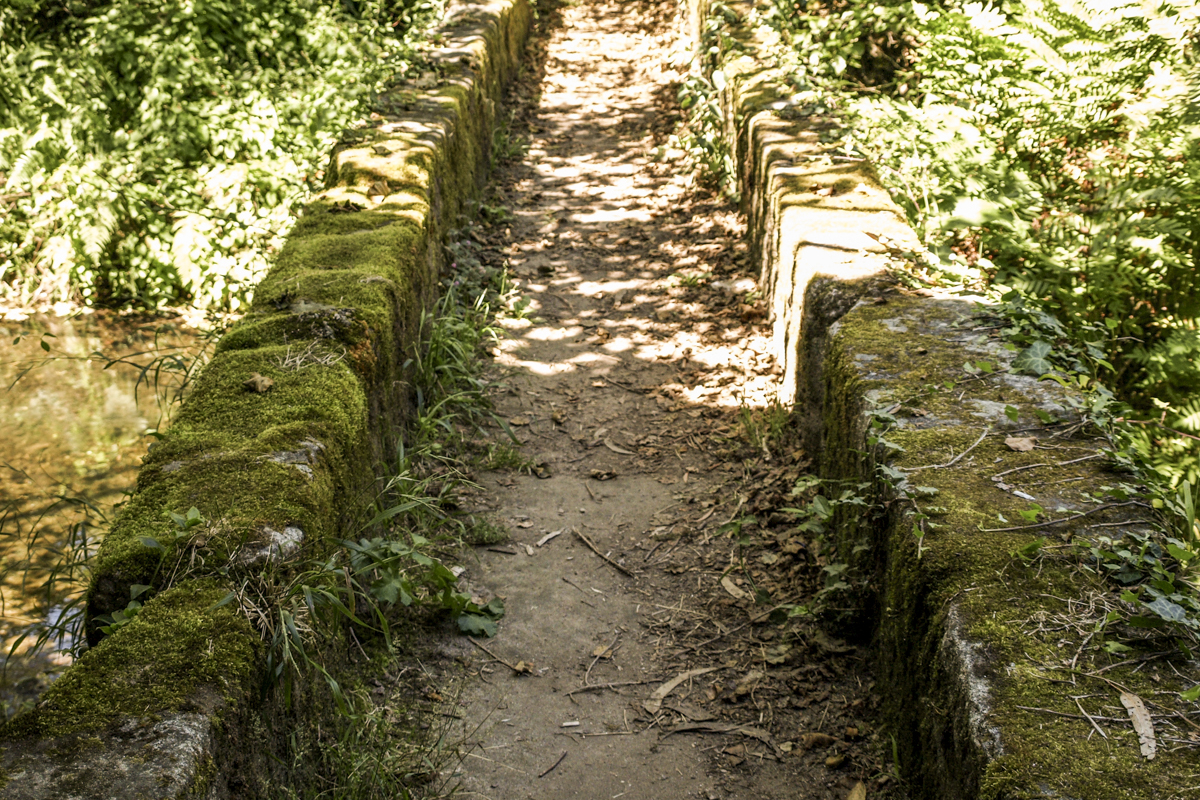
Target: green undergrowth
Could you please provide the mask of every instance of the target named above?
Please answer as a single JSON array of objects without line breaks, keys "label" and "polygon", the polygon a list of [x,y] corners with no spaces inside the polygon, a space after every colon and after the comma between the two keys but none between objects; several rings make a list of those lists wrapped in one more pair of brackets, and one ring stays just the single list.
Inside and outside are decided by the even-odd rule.
[{"label": "green undergrowth", "polygon": [[19,0],[0,9],[0,301],[23,306],[68,301],[122,307],[152,308],[189,303],[202,308],[238,310],[280,249],[306,198],[326,185],[325,165],[329,150],[344,129],[372,112],[389,113],[394,80],[426,69],[420,38],[444,10],[441,0],[326,0],[153,2],[141,0]]}]

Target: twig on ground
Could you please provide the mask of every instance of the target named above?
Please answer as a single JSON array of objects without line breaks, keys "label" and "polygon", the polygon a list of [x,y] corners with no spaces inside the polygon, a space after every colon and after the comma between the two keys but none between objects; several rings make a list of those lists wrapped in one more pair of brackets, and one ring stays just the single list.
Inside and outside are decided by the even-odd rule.
[{"label": "twig on ground", "polygon": [[1114,663],[1091,672],[1085,672],[1084,675],[1090,677],[1097,677],[1108,671],[1122,666],[1126,666],[1172,655],[1179,651],[1170,650],[1172,651],[1161,651],[1144,655]]},{"label": "twig on ground", "polygon": [[1107,722],[1124,723],[1129,719],[1122,717],[1107,717],[1084,715],[1055,711],[1050,709],[1035,707],[1030,707],[1018,705],[1016,708],[1023,710],[1033,711],[1071,719],[1086,719],[1092,721],[1098,720]]},{"label": "twig on ground", "polygon": [[556,768],[566,757],[568,753],[564,750],[557,760],[548,768],[538,775],[539,778],[544,777]]},{"label": "twig on ground", "polygon": [[979,445],[985,439],[989,432],[986,428],[974,443],[957,456],[943,464],[930,465],[908,468],[900,468],[906,472],[914,472],[927,469],[942,469],[952,467]]},{"label": "twig on ground", "polygon": [[[562,580],[580,591],[586,595],[587,591],[582,587],[577,584],[573,581],[565,576],[563,575]],[[597,607],[586,600],[581,600],[584,604],[588,605],[593,608]]]},{"label": "twig on ground", "polygon": [[472,637],[467,637],[469,641],[497,661],[508,667],[518,674],[522,673],[522,671],[508,661],[497,655],[487,647]]},{"label": "twig on ground", "polygon": [[622,681],[599,684],[591,684],[571,690],[565,693],[565,697],[578,693],[625,686],[647,685],[648,684],[661,682],[662,678],[651,678],[651,679],[632,681]]},{"label": "twig on ground", "polygon": [[1108,738],[1107,734],[1100,727],[1094,718],[1086,712],[1078,698],[1072,698],[1075,700],[1076,704],[1080,711],[1092,725],[1096,732],[1106,739]]},{"label": "twig on ground", "polygon": [[1006,470],[991,476],[993,480],[1013,473],[1042,467],[1053,466],[1059,467],[1096,459],[1104,457],[1103,453],[1096,453],[1091,455],[1075,459],[1059,462],[1047,462],[1021,466]]},{"label": "twig on ground", "polygon": [[1145,508],[1151,508],[1148,504],[1138,501],[1128,501],[1124,502],[1104,504],[1093,509],[1066,517],[1027,525],[996,529],[979,528],[983,532],[1009,532],[1047,527],[1073,521],[1108,509],[1132,506],[1137,506]]},{"label": "twig on ground", "polygon": [[589,685],[590,681],[590,672],[600,658],[604,657],[606,653],[611,658],[615,653],[615,649],[620,637],[619,632],[611,644],[604,650],[594,656],[585,673],[584,685]]},{"label": "twig on ground", "polygon": [[597,555],[616,569],[629,577],[634,577],[634,573],[602,553],[588,537],[576,528],[572,528],[573,532]]}]

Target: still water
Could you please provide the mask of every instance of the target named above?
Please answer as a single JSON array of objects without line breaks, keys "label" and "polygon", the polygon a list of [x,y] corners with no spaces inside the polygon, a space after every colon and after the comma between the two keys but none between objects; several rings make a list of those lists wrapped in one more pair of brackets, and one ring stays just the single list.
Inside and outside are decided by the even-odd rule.
[{"label": "still water", "polygon": [[[28,705],[70,661],[71,638],[58,632],[79,608],[82,589],[87,580],[87,556],[94,554],[109,519],[135,483],[137,468],[152,437],[147,433],[163,426],[202,348],[196,332],[177,321],[92,314],[71,318],[35,316],[20,322],[0,320],[0,502],[0,658],[6,665],[0,680],[0,712],[7,716]],[[40,633],[51,638],[38,654],[31,652],[30,645]]]}]

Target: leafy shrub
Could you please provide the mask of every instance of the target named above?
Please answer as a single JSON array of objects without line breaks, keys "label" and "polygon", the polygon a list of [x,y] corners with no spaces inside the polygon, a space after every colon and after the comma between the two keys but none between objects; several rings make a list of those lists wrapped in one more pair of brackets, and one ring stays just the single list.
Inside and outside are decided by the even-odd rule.
[{"label": "leafy shrub", "polygon": [[995,291],[1054,316],[1073,349],[1100,353],[1086,364],[1100,380],[1155,423],[1128,431],[1127,439],[1171,481],[1200,475],[1200,455],[1189,437],[1200,433],[1200,292],[1195,277],[1195,253],[1200,244],[1200,65],[1197,60],[1200,9],[1187,0],[1158,0],[1151,7],[1125,0],[1033,0],[1023,3],[946,3],[937,7],[909,0],[843,9],[839,0],[811,2],[798,14],[794,0],[776,0],[770,18],[795,49],[791,55],[797,88],[842,111],[848,126],[848,146],[870,157],[927,246],[942,262],[977,269]]},{"label": "leafy shrub", "polygon": [[149,308],[186,301],[207,308],[234,309],[243,303],[292,224],[296,207],[322,182],[321,166],[336,135],[361,113],[375,86],[411,66],[414,48],[403,36],[418,20],[438,13],[441,0],[17,0],[0,10],[0,300],[22,305],[68,300]]}]

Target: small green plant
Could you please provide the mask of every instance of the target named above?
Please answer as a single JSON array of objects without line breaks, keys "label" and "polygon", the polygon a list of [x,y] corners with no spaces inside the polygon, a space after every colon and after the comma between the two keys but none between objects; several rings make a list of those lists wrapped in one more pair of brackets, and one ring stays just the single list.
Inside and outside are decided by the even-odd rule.
[{"label": "small green plant", "polygon": [[514,109],[503,124],[497,126],[493,132],[491,158],[493,167],[498,164],[521,158],[528,152],[529,142],[526,138],[515,135],[514,128],[516,111]]},{"label": "small green plant", "polygon": [[793,432],[791,410],[774,398],[766,407],[757,409],[744,405],[740,406],[738,412],[738,421],[743,437],[754,451],[763,453],[766,458],[771,459],[771,449],[790,444]]}]

